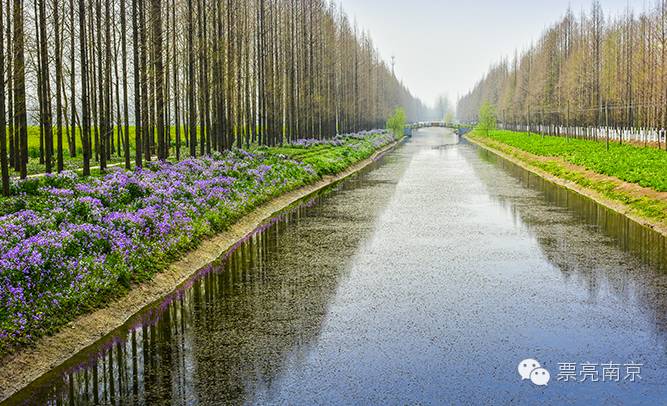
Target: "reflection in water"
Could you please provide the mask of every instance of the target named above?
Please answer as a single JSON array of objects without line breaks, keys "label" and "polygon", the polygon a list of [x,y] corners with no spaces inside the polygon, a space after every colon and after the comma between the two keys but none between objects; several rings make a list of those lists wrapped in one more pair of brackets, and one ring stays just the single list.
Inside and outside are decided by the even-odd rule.
[{"label": "reflection in water", "polygon": [[[576,278],[578,285],[586,286],[589,293],[588,300],[593,302],[610,293],[622,301],[635,302],[645,310],[663,344],[667,349],[667,300],[664,296],[664,290],[667,283],[667,239],[652,229],[637,223],[622,215],[597,203],[589,198],[559,186],[514,164],[480,147],[477,154],[485,161],[502,168],[520,182],[520,186],[538,192],[544,204],[535,204],[535,199],[522,200],[497,190],[488,193],[529,228],[546,258],[559,269],[566,279]],[[490,190],[494,188],[493,173],[484,173],[483,168],[476,168],[480,177]],[[579,244],[580,240],[588,240],[589,244]]]},{"label": "reflection in water", "polygon": [[[7,402],[14,403],[90,404],[241,403],[252,400],[259,393],[270,392],[275,378],[288,360],[300,357],[318,335],[330,301],[345,273],[346,263],[365,237],[373,230],[374,214],[390,196],[396,182],[384,178],[375,179],[371,173],[378,163],[359,174],[280,214],[235,246],[216,263],[200,271],[198,275],[158,305],[147,309],[109,336],[103,344],[94,346],[48,374]],[[377,190],[373,206],[359,200],[353,192],[359,189]],[[382,163],[392,165],[392,158],[386,157]]]},{"label": "reflection in water", "polygon": [[[293,286],[286,280],[275,280],[278,276],[273,263],[280,250],[279,242],[287,224],[298,225],[308,209],[299,208],[271,227],[251,237],[220,264],[205,270],[201,278],[175,297],[142,316],[143,322],[126,336],[114,339],[103,354],[65,374],[61,382],[40,395],[53,400],[80,403],[132,403],[161,404],[171,400],[183,402],[223,399],[234,402],[252,397],[252,381],[271,384],[271,376],[281,364],[273,362],[285,356],[295,343],[306,343],[317,334],[319,323],[328,299],[336,287],[335,278],[328,283],[312,286],[308,297],[292,293],[300,281]],[[305,311],[297,313],[298,319],[279,321],[282,306],[299,306]],[[230,346],[235,346],[234,354],[225,350]],[[279,336],[280,340],[265,338]]]},{"label": "reflection in water", "polygon": [[[314,199],[310,207],[301,206],[264,227],[161,304],[146,310],[109,338],[41,379],[9,402],[65,404],[108,403],[122,404],[267,403],[393,403],[517,403],[539,394],[541,402],[551,404],[619,403],[634,399],[655,403],[664,398],[667,358],[653,334],[665,338],[665,275],[655,271],[664,268],[665,242],[580,196],[556,187],[500,159],[454,139],[447,132],[420,131],[403,147],[390,154],[373,170],[339,185],[334,193]],[[538,357],[556,375],[558,362],[624,362],[634,360],[646,362],[644,381],[636,385],[591,384],[551,385],[543,391],[517,379],[515,363],[529,355]]]},{"label": "reflection in water", "polygon": [[596,227],[595,231],[599,231],[613,238],[618,248],[636,255],[642,262],[654,269],[667,272],[667,239],[657,232],[597,203],[589,198],[559,186],[512,163],[486,150],[479,148],[479,155],[485,160],[494,164],[521,181],[523,186],[540,192],[547,203],[560,207],[566,208],[585,223]]}]

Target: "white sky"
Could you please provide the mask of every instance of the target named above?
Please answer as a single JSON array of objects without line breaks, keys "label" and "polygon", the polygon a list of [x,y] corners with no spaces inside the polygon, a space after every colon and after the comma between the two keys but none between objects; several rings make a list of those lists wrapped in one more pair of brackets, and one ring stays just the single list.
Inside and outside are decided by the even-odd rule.
[{"label": "white sky", "polygon": [[[582,10],[590,11],[592,0],[506,0],[502,1],[482,0],[339,0],[351,19],[355,19],[361,28],[369,31],[383,58],[389,62],[392,55],[396,55],[396,72],[414,94],[428,104],[433,104],[438,95],[447,94],[453,102],[468,91],[484,74],[490,65],[503,57],[513,55],[515,49],[525,49],[534,40],[538,39],[545,28],[561,18],[570,4],[576,15]],[[601,0],[606,17],[622,15],[629,4],[637,12],[653,4],[653,0]]]}]

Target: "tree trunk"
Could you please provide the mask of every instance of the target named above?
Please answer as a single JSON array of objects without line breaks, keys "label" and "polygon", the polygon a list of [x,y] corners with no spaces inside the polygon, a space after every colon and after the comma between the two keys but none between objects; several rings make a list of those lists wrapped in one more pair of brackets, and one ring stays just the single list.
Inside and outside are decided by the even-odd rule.
[{"label": "tree trunk", "polygon": [[195,69],[194,46],[193,36],[194,26],[193,21],[194,19],[193,0],[188,0],[188,30],[187,34],[188,38],[188,110],[189,116],[188,121],[189,129],[190,157],[196,157],[197,130],[196,123],[195,92]]},{"label": "tree trunk", "polygon": [[13,9],[13,20],[14,24],[13,37],[13,60],[14,64],[13,68],[14,96],[14,124],[16,137],[18,138],[18,156],[20,175],[22,179],[27,178],[28,145],[26,96],[25,81],[24,36],[23,16],[24,16],[23,0],[14,0]]},{"label": "tree trunk", "polygon": [[129,123],[128,90],[127,69],[127,61],[128,57],[127,50],[127,25],[126,21],[127,15],[126,4],[126,0],[120,0],[121,39],[122,76],[123,90],[123,119],[124,129],[123,133],[124,137],[124,148],[125,168],[130,171],[131,167],[130,148]]},{"label": "tree trunk", "polygon": [[57,170],[59,173],[63,171],[64,167],[63,138],[63,113],[62,100],[63,78],[62,53],[62,38],[59,9],[60,7],[59,0],[53,0],[54,37],[55,45],[56,90],[56,120],[57,142]]},{"label": "tree trunk", "polygon": [[87,46],[86,25],[85,16],[86,12],[85,7],[85,0],[79,0],[79,29],[80,45],[81,87],[82,98],[81,106],[82,112],[81,135],[83,154],[83,176],[90,176],[90,160],[92,153],[90,142],[91,138],[89,103],[88,67]]},{"label": "tree trunk", "polygon": [[164,76],[162,60],[162,23],[161,0],[151,0],[151,14],[150,19],[152,27],[152,57],[155,88],[156,110],[156,121],[158,145],[157,152],[158,159],[163,160],[167,159],[167,151],[165,131],[164,114],[165,107],[164,98]]},{"label": "tree trunk", "polygon": [[74,20],[75,11],[74,0],[70,0],[69,4],[70,6],[70,27],[71,31],[70,36],[70,81],[71,91],[70,98],[71,110],[70,112],[71,116],[68,141],[69,149],[69,154],[71,158],[76,157],[77,152],[76,145],[76,117],[77,113],[76,108],[76,87],[75,40],[75,18]]},{"label": "tree trunk", "polygon": [[139,28],[138,30],[139,21],[138,0],[132,0],[132,13],[133,59],[134,103],[135,125],[135,165],[137,169],[141,169],[143,164],[142,147],[142,135],[143,133],[141,107],[141,96],[140,63],[139,49],[141,45],[139,43]]},{"label": "tree trunk", "polygon": [[[9,172],[7,154],[7,141],[6,126],[5,103],[5,66],[4,33],[4,18],[2,10],[0,10],[0,174],[2,186],[2,194],[5,196],[9,196],[10,192],[9,183]],[[9,9],[7,11],[9,14]]]}]

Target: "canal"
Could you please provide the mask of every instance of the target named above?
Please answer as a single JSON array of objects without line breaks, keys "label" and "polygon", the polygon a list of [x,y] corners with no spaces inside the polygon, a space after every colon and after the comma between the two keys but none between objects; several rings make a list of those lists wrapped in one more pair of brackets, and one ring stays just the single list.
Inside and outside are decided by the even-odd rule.
[{"label": "canal", "polygon": [[[659,404],[667,399],[667,287],[665,239],[588,200],[545,181],[459,138],[446,129],[425,129],[358,175],[286,211],[161,303],[154,305],[100,342],[10,399],[7,403],[112,404],[456,404],[558,403]],[[521,378],[516,367],[525,359],[536,359],[551,375],[547,386],[539,386]]]}]

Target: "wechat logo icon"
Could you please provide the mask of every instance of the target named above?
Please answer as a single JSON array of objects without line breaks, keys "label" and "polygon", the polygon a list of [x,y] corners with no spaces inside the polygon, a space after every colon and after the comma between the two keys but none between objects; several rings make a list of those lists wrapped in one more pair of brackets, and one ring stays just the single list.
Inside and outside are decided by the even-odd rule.
[{"label": "wechat logo icon", "polygon": [[550,379],[550,374],[548,370],[541,367],[540,363],[534,359],[530,358],[524,360],[520,362],[517,369],[522,380],[530,379],[533,384],[539,386],[547,386]]}]

